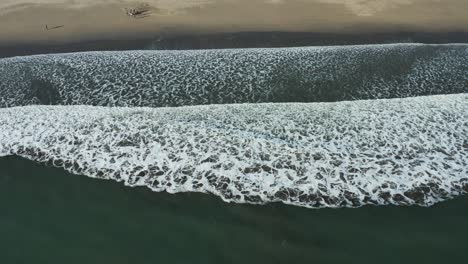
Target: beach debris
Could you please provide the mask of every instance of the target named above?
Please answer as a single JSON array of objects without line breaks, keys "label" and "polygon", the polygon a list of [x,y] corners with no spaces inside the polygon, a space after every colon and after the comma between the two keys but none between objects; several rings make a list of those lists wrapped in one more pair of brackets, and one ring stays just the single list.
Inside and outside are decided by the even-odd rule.
[{"label": "beach debris", "polygon": [[47,23],[45,27],[47,31],[48,30],[52,30],[64,27],[64,25],[61,25],[49,27]]},{"label": "beach debris", "polygon": [[146,4],[144,4],[134,8],[125,8],[126,14],[131,17],[138,19],[144,18],[150,16],[151,12],[151,8]]}]

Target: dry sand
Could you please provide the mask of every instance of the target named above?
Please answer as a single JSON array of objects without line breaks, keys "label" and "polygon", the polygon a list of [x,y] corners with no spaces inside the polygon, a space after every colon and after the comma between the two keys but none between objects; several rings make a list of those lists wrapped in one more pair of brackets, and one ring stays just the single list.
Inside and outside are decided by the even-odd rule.
[{"label": "dry sand", "polygon": [[[285,31],[330,32],[371,32],[394,31],[468,31],[468,0],[462,0],[149,0],[145,1],[123,0],[0,0],[0,44],[5,43],[31,42],[58,43],[96,39],[109,39],[122,37],[193,32]],[[138,19],[127,16],[124,9],[137,7],[143,4],[148,4],[153,12],[149,17]],[[51,27],[64,25],[64,27],[46,31],[45,25]]]}]

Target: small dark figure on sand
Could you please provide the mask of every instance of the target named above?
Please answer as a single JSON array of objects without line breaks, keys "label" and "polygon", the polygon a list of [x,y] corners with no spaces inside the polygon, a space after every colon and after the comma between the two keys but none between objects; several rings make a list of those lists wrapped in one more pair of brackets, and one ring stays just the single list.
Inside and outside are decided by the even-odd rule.
[{"label": "small dark figure on sand", "polygon": [[45,30],[51,30],[60,28],[64,27],[64,25],[54,26],[55,27],[50,27],[46,24],[45,28],[47,29]]}]

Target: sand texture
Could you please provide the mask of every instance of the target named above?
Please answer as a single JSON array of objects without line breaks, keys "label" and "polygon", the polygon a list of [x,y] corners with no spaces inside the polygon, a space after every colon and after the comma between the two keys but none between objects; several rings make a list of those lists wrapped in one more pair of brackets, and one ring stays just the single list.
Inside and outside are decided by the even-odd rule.
[{"label": "sand texture", "polygon": [[[294,0],[150,0],[144,1],[122,0],[3,0],[0,3],[0,43],[37,41],[46,43],[118,38],[124,36],[146,36],[192,32],[289,31],[324,32],[368,32],[397,31],[468,31],[468,17],[466,13],[468,2],[464,0]],[[141,18],[129,17],[125,10],[143,7],[149,9],[149,15]]]}]

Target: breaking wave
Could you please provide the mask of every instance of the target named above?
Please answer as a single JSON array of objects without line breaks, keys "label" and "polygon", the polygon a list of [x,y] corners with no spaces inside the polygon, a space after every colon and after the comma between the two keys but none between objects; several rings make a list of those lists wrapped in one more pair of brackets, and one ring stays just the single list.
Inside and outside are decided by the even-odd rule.
[{"label": "breaking wave", "polygon": [[307,207],[355,207],[368,204],[429,205],[468,192],[468,93],[398,99],[370,100],[326,103],[280,103],[230,105],[187,106],[174,108],[160,108],[76,106],[26,106],[0,109],[0,156],[15,155],[61,167],[73,173],[124,182],[127,186],[146,186],[155,191],[182,192],[205,192],[214,194],[229,202],[252,203],[280,202]]}]

